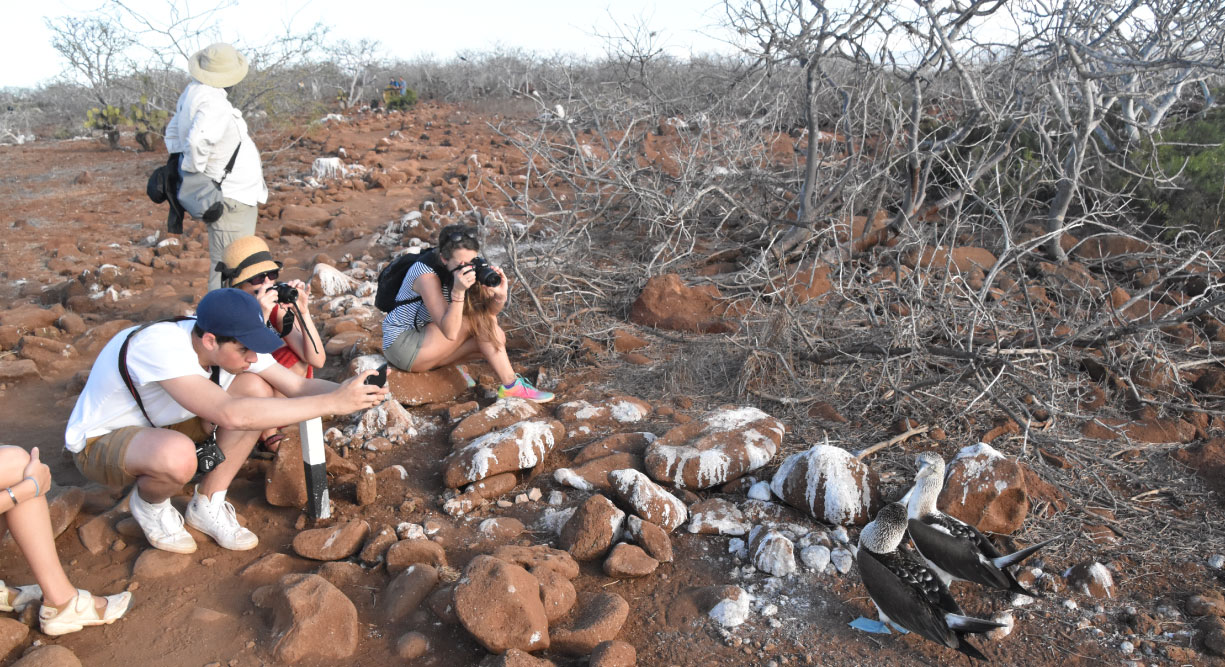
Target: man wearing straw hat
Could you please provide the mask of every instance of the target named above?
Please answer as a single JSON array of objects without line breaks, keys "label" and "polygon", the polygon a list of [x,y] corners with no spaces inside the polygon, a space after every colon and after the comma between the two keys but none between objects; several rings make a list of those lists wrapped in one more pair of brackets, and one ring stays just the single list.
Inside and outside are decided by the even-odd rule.
[{"label": "man wearing straw hat", "polygon": [[[165,141],[169,153],[181,153],[180,171],[202,173],[221,184],[224,210],[220,218],[208,225],[210,266],[215,267],[223,258],[224,250],[234,239],[255,234],[258,205],[267,201],[267,188],[264,181],[259,153],[249,134],[241,113],[228,100],[228,89],[242,80],[248,72],[247,59],[229,44],[216,42],[190,57],[189,68],[192,79],[179,98],[175,113],[166,128]],[[208,290],[221,287],[221,275],[215,270],[210,270]],[[233,170],[226,174],[225,170],[232,157]]]}]

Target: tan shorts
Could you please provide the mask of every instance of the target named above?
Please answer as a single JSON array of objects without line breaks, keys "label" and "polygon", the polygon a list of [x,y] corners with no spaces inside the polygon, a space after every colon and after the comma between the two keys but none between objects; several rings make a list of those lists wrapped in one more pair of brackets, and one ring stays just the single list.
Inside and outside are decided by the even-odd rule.
[{"label": "tan shorts", "polygon": [[[124,466],[127,450],[134,437],[143,430],[148,430],[152,427],[127,426],[103,435],[87,439],[83,449],[73,455],[77,467],[85,477],[91,480],[115,487],[125,486],[135,481],[135,477],[128,472]],[[200,442],[208,436],[200,417],[194,417],[186,421],[164,427],[184,434],[194,442]]]},{"label": "tan shorts", "polygon": [[411,367],[418,355],[426,336],[426,326],[419,329],[409,328],[405,329],[389,347],[384,350],[384,356],[391,365],[402,370],[411,371]]}]

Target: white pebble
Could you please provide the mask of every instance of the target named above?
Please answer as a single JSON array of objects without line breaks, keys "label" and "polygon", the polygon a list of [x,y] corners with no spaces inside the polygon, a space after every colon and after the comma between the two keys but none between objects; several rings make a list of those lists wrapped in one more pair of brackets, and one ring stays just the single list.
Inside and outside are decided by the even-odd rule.
[{"label": "white pebble", "polygon": [[1077,610],[1078,606],[1075,600],[1069,599],[1065,599],[1062,604],[1066,609],[1071,610]]},{"label": "white pebble", "polygon": [[566,497],[564,493],[558,490],[552,490],[549,495],[548,504],[553,505],[559,505],[565,503]]},{"label": "white pebble", "polygon": [[839,547],[832,550],[830,556],[832,562],[837,571],[841,574],[845,574],[849,572],[852,566],[853,558],[849,550]]},{"label": "white pebble", "polygon": [[426,535],[424,528],[419,524],[407,522],[402,522],[397,527],[396,532],[400,539],[423,539]]},{"label": "white pebble", "polygon": [[747,493],[747,498],[764,501],[770,501],[772,498],[770,487],[770,483],[766,481],[759,481],[751,486]]},{"label": "white pebble", "polygon": [[800,557],[805,566],[819,573],[824,571],[831,561],[831,552],[829,548],[823,545],[815,545],[804,548],[801,552]]},{"label": "white pebble", "polygon": [[540,489],[536,487],[532,487],[527,493],[528,497],[531,501],[538,501],[542,498],[542,493]]},{"label": "white pebble", "polygon": [[1124,654],[1130,654],[1136,649],[1133,643],[1129,641],[1123,641],[1120,645],[1120,651]]},{"label": "white pebble", "polygon": [[526,493],[521,493],[516,495],[515,500],[515,504],[524,504],[530,501]]},{"label": "white pebble", "polygon": [[838,526],[830,533],[833,539],[842,544],[849,544],[849,538],[845,526]]},{"label": "white pebble", "polygon": [[1208,558],[1208,566],[1214,569],[1222,569],[1225,565],[1225,555],[1219,554],[1214,554]]}]

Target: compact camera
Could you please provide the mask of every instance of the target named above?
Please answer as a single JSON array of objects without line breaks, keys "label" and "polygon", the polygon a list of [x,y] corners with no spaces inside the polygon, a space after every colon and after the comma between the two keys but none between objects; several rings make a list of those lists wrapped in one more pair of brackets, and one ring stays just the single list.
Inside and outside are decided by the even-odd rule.
[{"label": "compact camera", "polygon": [[291,304],[297,301],[299,294],[297,289],[283,282],[273,284],[273,288],[277,291],[277,303],[284,304]]},{"label": "compact camera", "polygon": [[476,282],[487,287],[495,287],[501,284],[502,278],[500,274],[491,267],[487,260],[478,256],[473,259],[469,265],[474,268]]}]

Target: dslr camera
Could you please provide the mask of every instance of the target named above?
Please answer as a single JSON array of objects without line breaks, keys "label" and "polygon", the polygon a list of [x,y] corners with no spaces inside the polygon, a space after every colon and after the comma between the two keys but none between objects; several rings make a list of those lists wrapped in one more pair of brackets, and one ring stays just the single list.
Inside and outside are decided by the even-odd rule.
[{"label": "dslr camera", "polygon": [[274,283],[273,287],[277,294],[277,303],[282,304],[291,304],[297,301],[299,294],[297,289],[284,282]]},{"label": "dslr camera", "polygon": [[479,256],[473,259],[470,264],[474,269],[476,282],[487,287],[495,287],[501,284],[502,278],[500,274],[491,267],[487,260]]}]

